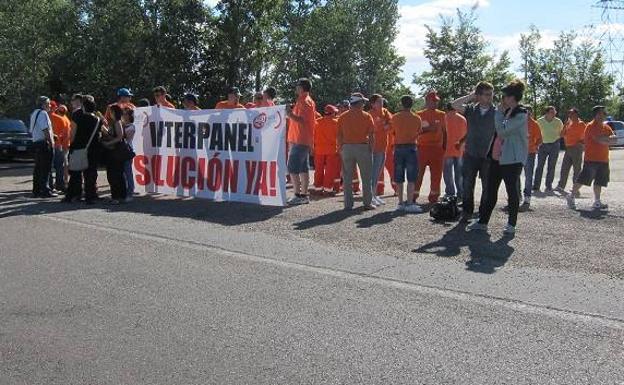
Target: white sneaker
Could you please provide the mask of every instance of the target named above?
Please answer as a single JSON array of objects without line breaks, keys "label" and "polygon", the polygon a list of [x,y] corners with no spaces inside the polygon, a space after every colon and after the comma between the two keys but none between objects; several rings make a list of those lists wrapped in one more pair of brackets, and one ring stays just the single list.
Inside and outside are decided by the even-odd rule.
[{"label": "white sneaker", "polygon": [[604,210],[608,209],[608,205],[606,204],[604,204],[600,201],[595,201],[592,207],[597,210]]},{"label": "white sneaker", "polygon": [[488,229],[488,225],[479,223],[479,220],[477,219],[467,226],[466,229],[468,231],[487,231]]},{"label": "white sneaker", "polygon": [[511,235],[515,234],[516,229],[514,228],[516,227],[509,224],[507,224],[504,229],[503,232],[503,233],[507,235]]},{"label": "white sneaker", "polygon": [[374,198],[374,202],[377,206],[384,205],[385,205],[385,201],[381,198],[379,196],[375,196]]},{"label": "white sneaker", "polygon": [[298,205],[307,204],[310,202],[308,197],[299,197],[295,196],[293,197],[287,201],[287,204],[293,206]]},{"label": "white sneaker", "polygon": [[409,213],[422,213],[423,211],[423,210],[419,205],[415,204],[410,204],[406,206],[404,210]]},{"label": "white sneaker", "polygon": [[292,197],[288,199],[286,203],[289,205],[296,205],[299,199],[300,198],[296,196],[292,196]]},{"label": "white sneaker", "polygon": [[575,199],[573,195],[574,194],[570,194],[566,196],[566,199],[568,208],[572,209],[576,209]]}]

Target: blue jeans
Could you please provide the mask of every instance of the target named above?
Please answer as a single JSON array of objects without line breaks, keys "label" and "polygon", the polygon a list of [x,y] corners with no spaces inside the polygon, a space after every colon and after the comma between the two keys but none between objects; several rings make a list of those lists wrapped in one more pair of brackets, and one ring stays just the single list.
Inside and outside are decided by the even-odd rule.
[{"label": "blue jeans", "polygon": [[538,162],[535,174],[533,188],[537,190],[540,188],[543,174],[544,167],[547,161],[547,172],[545,184],[547,189],[552,189],[552,185],[555,177],[555,171],[560,149],[560,142],[557,141],[553,143],[542,144],[539,148],[538,153]]},{"label": "blue jeans", "polygon": [[523,193],[525,198],[528,198],[532,196],[533,176],[535,167],[536,153],[528,154],[527,162],[524,167],[525,179],[525,184]]},{"label": "blue jeans", "polygon": [[463,190],[462,166],[463,162],[461,157],[450,157],[445,158],[444,163],[443,175],[445,186],[445,194],[448,196],[456,196],[463,197]]},{"label": "blue jeans", "polygon": [[127,190],[127,196],[130,197],[133,195],[135,187],[134,180],[132,164],[132,160],[129,160],[124,163],[123,170],[123,172]]},{"label": "blue jeans", "polygon": [[[371,185],[374,193],[376,191],[379,178],[383,171],[385,160],[385,152],[379,153],[372,153],[372,160],[373,164],[372,169],[372,183]],[[373,194],[374,196],[377,194]]]},{"label": "blue jeans", "polygon": [[58,190],[65,190],[64,174],[65,158],[65,153],[63,149],[59,148],[54,148],[53,165],[55,172],[55,178],[54,180],[55,182],[53,186],[52,181],[52,175],[50,175],[50,188],[54,187]]}]

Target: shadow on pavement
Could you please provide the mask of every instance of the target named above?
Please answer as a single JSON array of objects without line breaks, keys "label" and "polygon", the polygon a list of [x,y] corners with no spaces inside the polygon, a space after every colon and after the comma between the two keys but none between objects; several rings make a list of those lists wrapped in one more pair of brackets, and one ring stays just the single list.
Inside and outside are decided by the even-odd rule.
[{"label": "shadow on pavement", "polygon": [[321,226],[332,225],[341,222],[354,215],[359,214],[363,212],[363,208],[361,206],[351,210],[347,210],[339,209],[320,216],[299,222],[294,224],[294,230],[305,230],[316,227]]},{"label": "shadow on pavement", "polygon": [[507,244],[514,238],[509,236],[504,237],[494,242],[491,241],[491,236],[487,232],[479,231],[466,232],[465,225],[460,223],[456,225],[448,231],[438,240],[424,245],[411,251],[417,253],[434,254],[441,257],[454,257],[459,255],[463,247],[468,247],[470,254],[470,260],[466,262],[466,269],[475,272],[489,274],[495,273],[497,268],[504,266],[514,252],[514,248]]},{"label": "shadow on pavement", "polygon": [[[187,218],[229,226],[265,221],[282,213],[285,208],[233,202],[215,202],[203,199],[185,198],[178,198],[160,195],[148,195],[137,197],[130,203],[115,205],[108,204],[103,200],[93,205],[87,205],[82,202],[68,204],[60,202],[62,197],[47,199],[41,199],[31,198],[30,190],[22,190],[0,193],[0,218],[16,216],[46,214],[78,210],[107,209],[112,212],[126,212],[139,213],[162,217],[170,217]],[[99,195],[106,195],[106,191],[102,190]]]}]

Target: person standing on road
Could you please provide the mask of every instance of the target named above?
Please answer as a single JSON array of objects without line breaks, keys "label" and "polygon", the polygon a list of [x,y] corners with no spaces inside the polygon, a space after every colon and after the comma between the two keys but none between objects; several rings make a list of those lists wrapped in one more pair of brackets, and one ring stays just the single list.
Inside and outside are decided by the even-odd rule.
[{"label": "person standing on road", "polygon": [[528,156],[524,169],[525,177],[525,182],[523,194],[524,194],[524,200],[522,204],[524,210],[527,210],[530,206],[532,194],[533,178],[535,166],[535,162],[537,154],[537,150],[542,142],[541,130],[537,121],[534,117],[532,108],[526,106],[528,117],[528,133],[529,137]]},{"label": "person standing on road", "polygon": [[463,114],[467,121],[467,135],[458,142],[465,145],[464,154],[462,162],[463,202],[461,222],[466,223],[471,219],[474,212],[474,193],[477,174],[481,178],[482,194],[479,205],[483,205],[485,196],[488,166],[487,155],[495,133],[495,108],[493,104],[493,94],[494,88],[492,84],[484,81],[478,83],[473,93],[459,98],[452,102],[452,108]]},{"label": "person standing on road", "polygon": [[[124,138],[127,144],[132,149],[133,140],[136,130],[134,124],[134,110],[130,108],[127,108],[122,111],[121,123],[123,127]],[[131,159],[124,162],[123,169],[123,174],[126,186],[126,202],[132,201],[135,189],[133,170],[132,164],[133,160]]]},{"label": "person standing on road", "polygon": [[123,126],[121,121],[123,113],[120,107],[116,105],[111,108],[113,120],[112,123],[108,128],[108,134],[103,141],[104,147],[109,150],[106,154],[106,162],[107,178],[110,186],[111,194],[111,204],[118,204],[127,200],[127,194],[126,181],[124,175],[124,163],[117,160],[111,153],[120,142],[124,141],[124,133]]},{"label": "person standing on road", "polygon": [[441,193],[441,182],[444,163],[444,155],[447,144],[446,119],[445,113],[437,108],[440,98],[435,90],[430,90],[425,97],[426,109],[418,112],[422,122],[421,130],[418,139],[418,178],[416,183],[413,201],[415,204],[418,199],[426,167],[429,167],[430,175],[430,192],[428,198],[429,203],[433,204],[437,202]]},{"label": "person standing on road", "polygon": [[528,125],[527,120],[528,116],[526,108],[519,104],[523,97],[525,86],[521,80],[515,80],[502,89],[503,96],[501,106],[497,108],[495,121],[496,129],[494,139],[488,153],[489,164],[488,178],[486,185],[486,197],[479,211],[479,219],[468,226],[467,230],[479,230],[486,231],[493,211],[496,205],[501,182],[504,182],[508,198],[508,222],[503,232],[508,235],[515,234],[520,202],[520,176],[528,154]]},{"label": "person standing on road", "polygon": [[561,167],[560,178],[556,190],[564,193],[571,167],[573,170],[573,182],[577,180],[581,170],[583,162],[584,143],[585,132],[587,127],[585,123],[579,119],[578,111],[573,108],[568,111],[568,119],[563,129],[562,134],[566,147]]},{"label": "person standing on road", "polygon": [[67,153],[69,146],[71,131],[71,123],[66,114],[67,110],[64,105],[60,105],[50,113],[50,119],[52,124],[52,128],[54,136],[54,148],[53,167],[55,171],[55,179],[54,188],[59,191],[66,192],[66,177]]},{"label": "person standing on road", "polygon": [[344,201],[344,210],[352,210],[354,203],[353,194],[352,175],[351,171],[358,167],[361,175],[364,209],[371,210],[376,208],[372,201],[372,151],[374,147],[374,137],[375,125],[372,116],[363,110],[364,103],[368,101],[361,93],[353,93],[350,98],[350,110],[341,115],[338,120],[338,130],[337,143],[341,154],[343,175]]},{"label": "person standing on road", "polygon": [[69,180],[67,192],[62,202],[71,203],[80,200],[83,192],[83,179],[84,181],[84,196],[87,204],[93,204],[97,199],[97,175],[98,156],[96,143],[100,142],[100,135],[104,122],[96,114],[96,105],[93,97],[89,95],[85,95],[81,100],[82,107],[79,113],[74,112],[71,127],[71,137],[69,151],[70,159],[73,151],[86,148],[92,135],[93,139],[87,150],[88,156],[88,168],[82,171],[69,171]]},{"label": "person standing on road", "polygon": [[370,97],[370,104],[371,108],[369,112],[375,123],[375,130],[374,134],[375,138],[373,152],[372,184],[373,192],[372,202],[378,206],[386,204],[380,196],[384,194],[384,167],[386,152],[388,134],[391,128],[391,123],[392,115],[387,109],[383,107],[383,98],[380,94],[375,94]]},{"label": "person standing on road", "polygon": [[317,120],[314,132],[314,162],[315,166],[314,173],[314,187],[321,192],[322,195],[335,195],[340,190],[340,157],[337,151],[337,143],[336,145],[338,126],[338,121],[337,117],[338,109],[334,106],[329,104],[324,107],[325,116]]},{"label": "person standing on road", "polygon": [[467,120],[460,114],[449,104],[447,107],[446,118],[447,138],[447,145],[445,154],[443,175],[444,179],[446,196],[457,196],[460,200],[463,196],[462,166],[463,146],[461,139],[465,137],[467,132]]},{"label": "person standing on road", "polygon": [[542,134],[542,143],[538,150],[538,162],[535,174],[533,189],[535,191],[540,191],[541,184],[544,168],[547,162],[547,171],[545,184],[547,193],[552,192],[556,166],[560,149],[560,141],[563,128],[563,123],[560,119],[556,117],[557,111],[555,107],[551,106],[546,108],[544,116],[538,119],[538,123]]},{"label": "person standing on road", "polygon": [[567,197],[567,203],[570,208],[575,209],[576,207],[575,197],[579,195],[580,188],[584,185],[590,187],[593,182],[594,200],[593,208],[597,210],[603,210],[608,208],[608,205],[602,203],[601,198],[602,188],[606,188],[610,180],[609,157],[609,146],[617,143],[617,137],[609,126],[605,123],[607,114],[605,106],[595,106],[593,109],[594,120],[587,124],[584,141],[586,145],[584,162],[582,170],[574,184],[572,191]]},{"label": "person standing on road", "polygon": [[58,196],[48,187],[49,179],[52,167],[53,158],[54,138],[52,130],[52,124],[49,116],[50,110],[50,99],[45,96],[40,96],[37,101],[38,108],[33,111],[30,117],[30,129],[33,139],[34,159],[35,161],[33,173],[33,183],[32,192],[34,197],[39,198],[46,198]]},{"label": "person standing on road", "polygon": [[309,186],[309,161],[310,155],[313,145],[314,131],[316,123],[316,105],[310,95],[312,84],[310,80],[306,78],[301,78],[297,83],[295,91],[297,97],[297,101],[293,107],[288,106],[286,110],[287,116],[289,120],[289,126],[287,138],[289,146],[289,153],[287,166],[293,186],[294,196],[287,201],[289,205],[309,204],[308,190]]},{"label": "person standing on road", "polygon": [[[393,116],[391,125],[394,136],[394,153],[393,166],[394,173],[393,178],[396,183],[396,187],[399,201],[397,207],[397,211],[405,211],[409,213],[421,213],[423,209],[411,200],[414,194],[415,186],[418,176],[417,140],[421,127],[422,122],[421,117],[411,111],[413,104],[413,97],[406,95],[401,98],[402,110]],[[407,178],[407,200],[403,200],[404,194],[404,184]]]}]

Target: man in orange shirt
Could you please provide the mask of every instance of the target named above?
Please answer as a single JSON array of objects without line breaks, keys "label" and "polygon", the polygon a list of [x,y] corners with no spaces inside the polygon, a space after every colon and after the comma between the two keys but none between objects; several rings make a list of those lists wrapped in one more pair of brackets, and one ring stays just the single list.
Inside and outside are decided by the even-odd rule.
[{"label": "man in orange shirt", "polygon": [[364,103],[368,101],[361,93],[353,93],[349,99],[350,109],[339,117],[338,122],[338,128],[337,143],[341,156],[343,169],[344,207],[345,210],[351,210],[354,204],[353,195],[351,170],[357,165],[361,175],[364,208],[368,210],[377,208],[372,201],[372,150],[374,147],[374,135],[375,125],[372,116],[363,110]]},{"label": "man in orange shirt", "polygon": [[296,88],[297,101],[293,107],[288,106],[286,110],[288,119],[290,120],[287,138],[289,146],[289,153],[287,166],[293,186],[293,191],[295,195],[288,200],[288,205],[297,205],[309,203],[308,191],[309,181],[309,162],[310,152],[313,146],[314,131],[316,123],[316,106],[310,95],[312,84],[308,78],[303,78],[298,81]]},{"label": "man in orange shirt", "polygon": [[454,109],[450,103],[447,106],[446,120],[447,136],[448,141],[444,158],[444,167],[443,174],[445,185],[445,195],[450,196],[457,196],[460,200],[463,195],[462,164],[463,152],[463,143],[460,141],[466,136],[467,130],[467,122],[465,118]]},{"label": "man in orange shirt", "polygon": [[257,107],[268,107],[275,106],[275,104],[274,100],[276,97],[276,89],[273,87],[267,87],[262,93],[262,97],[261,102],[257,103]]},{"label": "man in orange shirt", "polygon": [[528,133],[529,137],[528,146],[528,154],[527,161],[524,167],[525,179],[525,186],[523,192],[524,196],[524,200],[522,204],[522,209],[525,210],[529,208],[532,195],[533,177],[535,169],[535,165],[538,149],[542,142],[542,136],[540,127],[534,116],[532,108],[527,107],[528,119]]},{"label": "man in orange shirt", "polygon": [[371,112],[369,112],[375,123],[375,133],[374,131],[375,140],[373,150],[373,158],[372,181],[373,195],[372,202],[378,206],[386,203],[379,196],[384,194],[384,167],[387,145],[387,140],[388,134],[391,128],[391,121],[392,115],[387,109],[383,107],[383,98],[380,94],[375,94],[370,97]]},{"label": "man in orange shirt", "polygon": [[593,183],[594,196],[595,200],[592,208],[598,210],[603,210],[609,207],[601,202],[601,192],[603,187],[607,187],[610,178],[609,161],[609,146],[615,144],[617,139],[612,129],[605,123],[606,117],[606,108],[603,106],[596,106],[592,109],[594,118],[587,126],[584,140],[586,145],[584,162],[582,170],[574,184],[572,192],[567,197],[568,206],[573,209],[576,209],[575,198],[579,193],[582,185],[589,186]]},{"label": "man in orange shirt", "polygon": [[[397,211],[405,211],[411,213],[421,213],[422,209],[416,204],[411,202],[411,198],[414,196],[415,184],[418,178],[417,138],[422,126],[421,118],[416,114],[411,111],[413,104],[413,97],[406,95],[401,98],[402,110],[392,117],[391,126],[391,130],[394,136],[394,153],[393,157],[394,171],[393,179],[396,183],[399,202],[397,207]],[[403,185],[407,178],[407,201],[404,200],[404,195]]]},{"label": "man in orange shirt", "polygon": [[562,131],[562,136],[564,140],[566,148],[563,159],[560,174],[560,178],[556,190],[564,193],[571,167],[573,169],[573,181],[576,181],[581,171],[583,160],[583,155],[584,147],[583,143],[586,129],[586,125],[579,117],[578,112],[574,107],[568,111],[568,119]]},{"label": "man in orange shirt", "polygon": [[71,132],[71,123],[67,115],[67,109],[64,105],[56,106],[55,102],[51,107],[50,120],[52,124],[52,129],[54,137],[54,151],[53,164],[55,172],[54,188],[59,191],[66,191],[67,181],[66,169],[67,161],[67,157]]},{"label": "man in orange shirt", "polygon": [[426,109],[419,112],[418,113],[422,121],[422,127],[418,139],[418,177],[415,188],[414,203],[418,199],[426,167],[429,166],[431,182],[429,197],[428,196],[429,203],[437,203],[441,192],[440,190],[446,145],[446,116],[444,112],[437,109],[440,98],[435,90],[430,90],[425,97]]},{"label": "man in orange shirt", "polygon": [[135,105],[131,102],[133,95],[128,88],[119,88],[117,91],[117,100],[115,103],[108,105],[104,116],[106,120],[106,125],[111,125],[113,122],[111,107],[114,105],[117,105],[123,110],[127,108],[136,109]]},{"label": "man in orange shirt", "polygon": [[315,166],[314,175],[314,184],[315,188],[320,190],[323,195],[334,195],[340,190],[340,157],[337,152],[337,146],[336,142],[337,138],[338,122],[337,116],[338,110],[335,106],[327,104],[324,109],[325,116],[317,120],[314,135],[314,162]]},{"label": "man in orange shirt", "polygon": [[186,110],[200,110],[200,108],[198,105],[198,97],[194,94],[190,93],[188,93],[184,95],[182,102],[185,111]]},{"label": "man in orange shirt", "polygon": [[217,103],[214,109],[244,109],[245,107],[240,102],[241,93],[238,87],[231,87],[227,93],[227,100],[222,101]]},{"label": "man in orange shirt", "polygon": [[160,107],[175,109],[175,107],[172,103],[167,100],[167,90],[162,86],[157,86],[152,90],[155,102],[154,104]]}]

